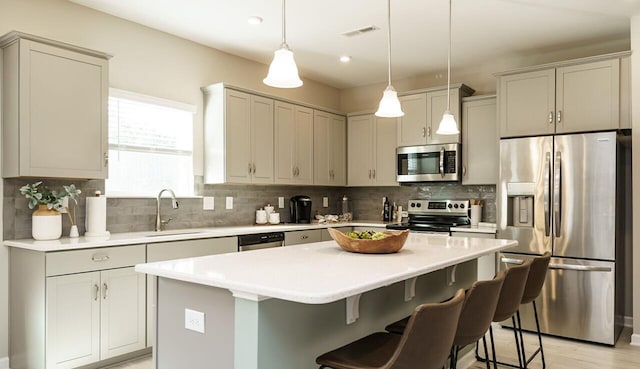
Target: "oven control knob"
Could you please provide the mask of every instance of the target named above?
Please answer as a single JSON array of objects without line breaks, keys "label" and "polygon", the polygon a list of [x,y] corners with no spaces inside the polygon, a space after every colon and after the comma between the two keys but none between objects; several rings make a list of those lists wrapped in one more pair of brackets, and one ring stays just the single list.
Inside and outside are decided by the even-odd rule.
[{"label": "oven control knob", "polygon": [[458,208],[458,204],[455,204],[454,207],[455,208],[457,209]]},{"label": "oven control knob", "polygon": [[417,203],[416,205],[417,207],[421,207],[421,203]]},{"label": "oven control knob", "polygon": [[415,203],[411,203],[410,205],[412,208],[416,206],[416,204]]},{"label": "oven control knob", "polygon": [[465,204],[460,204],[460,208],[463,209],[465,208]]},{"label": "oven control knob", "polygon": [[450,208],[452,208],[452,204],[448,204],[448,208],[452,209]]}]

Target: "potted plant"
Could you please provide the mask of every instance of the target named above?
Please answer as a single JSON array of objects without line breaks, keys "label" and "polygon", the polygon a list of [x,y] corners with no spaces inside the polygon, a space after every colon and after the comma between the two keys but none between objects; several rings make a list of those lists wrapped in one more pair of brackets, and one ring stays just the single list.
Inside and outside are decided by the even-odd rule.
[{"label": "potted plant", "polygon": [[20,193],[29,200],[28,205],[30,209],[38,208],[32,213],[32,237],[37,240],[48,240],[57,239],[61,236],[62,230],[62,219],[60,210],[64,208],[62,199],[67,198],[75,199],[82,192],[72,184],[68,186],[64,186],[62,191],[51,190],[45,186],[40,187],[42,181],[26,185],[20,188]]}]

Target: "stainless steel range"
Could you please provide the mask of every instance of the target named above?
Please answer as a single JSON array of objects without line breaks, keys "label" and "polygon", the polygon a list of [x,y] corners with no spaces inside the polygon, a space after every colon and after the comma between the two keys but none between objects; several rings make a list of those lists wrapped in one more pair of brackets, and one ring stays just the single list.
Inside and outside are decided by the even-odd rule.
[{"label": "stainless steel range", "polygon": [[450,234],[450,228],[460,226],[469,225],[470,221],[468,212],[470,207],[470,201],[446,200],[409,200],[408,205],[408,221],[404,223],[394,224],[387,224],[387,229],[402,230],[408,229],[412,231],[424,233]]}]

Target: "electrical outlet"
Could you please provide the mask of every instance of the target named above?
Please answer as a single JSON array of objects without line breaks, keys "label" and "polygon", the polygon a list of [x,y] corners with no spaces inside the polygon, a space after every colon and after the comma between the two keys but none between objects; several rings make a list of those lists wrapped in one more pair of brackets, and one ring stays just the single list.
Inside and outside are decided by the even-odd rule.
[{"label": "electrical outlet", "polygon": [[325,207],[325,208],[329,206],[328,201],[328,197],[323,197],[323,207]]},{"label": "electrical outlet", "polygon": [[189,309],[185,309],[185,329],[186,329],[201,333],[205,333],[205,313]]},{"label": "electrical outlet", "polygon": [[278,197],[278,206],[280,209],[284,208],[284,197]]},{"label": "electrical outlet", "polygon": [[230,196],[226,197],[226,209],[229,210],[233,209],[233,197],[228,197]]},{"label": "electrical outlet", "polygon": [[203,197],[203,210],[214,210],[214,197]]}]

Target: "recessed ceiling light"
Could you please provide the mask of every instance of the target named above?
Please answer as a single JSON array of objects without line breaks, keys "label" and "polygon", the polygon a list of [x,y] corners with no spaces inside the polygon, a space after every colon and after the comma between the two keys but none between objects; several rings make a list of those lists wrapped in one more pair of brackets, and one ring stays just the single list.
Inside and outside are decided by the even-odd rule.
[{"label": "recessed ceiling light", "polygon": [[248,19],[248,23],[253,25],[257,25],[262,23],[263,22],[263,18],[258,16],[250,16]]},{"label": "recessed ceiling light", "polygon": [[351,61],[351,56],[345,55],[341,56],[340,56],[339,60],[343,63],[347,63],[347,62]]}]

